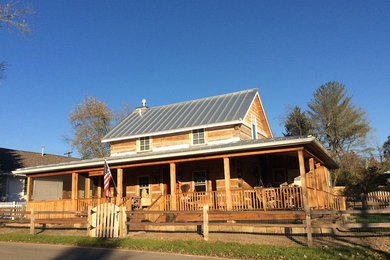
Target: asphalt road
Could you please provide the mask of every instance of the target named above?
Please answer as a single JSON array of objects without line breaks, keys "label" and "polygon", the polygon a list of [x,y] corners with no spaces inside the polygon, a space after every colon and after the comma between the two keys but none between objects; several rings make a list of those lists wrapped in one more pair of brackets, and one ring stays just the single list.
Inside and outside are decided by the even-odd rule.
[{"label": "asphalt road", "polygon": [[202,257],[173,254],[157,253],[113,249],[88,248],[82,247],[77,247],[58,245],[49,245],[33,244],[0,242],[0,260],[70,260],[74,259],[93,260],[102,260],[111,259],[120,260],[124,259],[141,260],[151,259],[162,260],[166,259],[173,260],[177,260],[181,259],[186,260],[198,260],[217,259],[219,258]]}]

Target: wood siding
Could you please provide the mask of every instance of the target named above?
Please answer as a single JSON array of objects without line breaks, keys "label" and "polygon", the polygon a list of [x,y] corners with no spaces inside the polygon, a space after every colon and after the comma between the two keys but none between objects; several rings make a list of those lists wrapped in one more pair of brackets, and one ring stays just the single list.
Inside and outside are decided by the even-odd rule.
[{"label": "wood siding", "polygon": [[259,131],[263,134],[258,134],[257,138],[259,139],[266,138],[271,138],[271,134],[269,126],[267,122],[267,120],[258,96],[256,96],[244,120],[248,125],[251,125],[251,117],[253,114],[256,118],[258,133]]},{"label": "wood siding", "polygon": [[152,137],[153,140],[152,145],[152,149],[164,147],[175,146],[185,144],[189,144],[190,142],[190,135],[189,137],[190,132],[188,131],[186,132],[167,135],[158,136]]},{"label": "wood siding", "polygon": [[239,126],[239,134],[240,140],[250,140],[252,139],[251,128],[246,125],[243,125],[243,124]]},{"label": "wood siding", "polygon": [[111,155],[112,154],[129,152],[136,152],[136,140],[129,140],[131,141],[114,142],[110,144]]},{"label": "wood siding", "polygon": [[233,138],[239,137],[239,133],[235,126],[227,126],[229,127],[224,127],[212,128],[206,129],[206,142],[208,143],[216,141],[229,140]]},{"label": "wood siding", "polygon": [[[251,139],[250,134],[250,129],[248,126],[240,125],[231,126],[217,127],[205,129],[205,140],[206,144],[214,142],[232,141],[233,139],[247,140]],[[160,150],[165,147],[169,150],[170,149],[184,148],[180,146],[186,145],[192,147],[192,131],[186,131],[179,133],[158,136],[154,136],[150,138],[151,151],[155,150]],[[131,141],[114,142],[110,144],[111,154],[134,153],[138,151],[137,146],[139,140],[129,140]]]}]

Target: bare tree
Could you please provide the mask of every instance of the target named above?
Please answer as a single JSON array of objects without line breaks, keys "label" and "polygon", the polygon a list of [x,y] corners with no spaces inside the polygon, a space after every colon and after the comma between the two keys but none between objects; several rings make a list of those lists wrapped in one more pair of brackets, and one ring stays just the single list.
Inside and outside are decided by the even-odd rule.
[{"label": "bare tree", "polygon": [[[31,27],[26,21],[26,17],[34,13],[34,9],[27,5],[24,5],[17,1],[9,1],[4,3],[0,2],[0,28],[5,28],[9,29],[13,28],[17,30],[23,34],[27,34],[31,32]],[[6,62],[0,62],[0,83],[4,76],[4,71],[6,70],[7,64]]]},{"label": "bare tree", "polygon": [[106,135],[111,128],[112,125],[113,113],[103,102],[94,97],[90,97],[86,96],[81,104],[79,104],[70,112],[69,121],[74,129],[74,133],[73,137],[67,140],[71,143],[72,148],[76,149],[80,153],[83,158],[103,157],[108,156],[110,152],[108,144],[101,143],[102,138]]},{"label": "bare tree", "polygon": [[9,29],[13,28],[17,29],[20,33],[26,34],[31,32],[31,27],[26,21],[26,17],[34,13],[34,10],[28,5],[21,4],[19,1],[9,1],[5,3],[0,3],[0,27],[4,27]]},{"label": "bare tree", "polygon": [[6,68],[6,64],[7,65],[5,62],[1,62],[0,65],[0,83],[1,81],[4,77],[4,74],[3,74]]}]

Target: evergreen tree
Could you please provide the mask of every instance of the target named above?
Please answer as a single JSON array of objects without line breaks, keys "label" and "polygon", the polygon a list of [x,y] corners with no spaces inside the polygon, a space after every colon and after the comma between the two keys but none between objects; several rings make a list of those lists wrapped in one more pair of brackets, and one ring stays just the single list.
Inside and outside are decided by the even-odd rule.
[{"label": "evergreen tree", "polygon": [[388,140],[383,144],[383,155],[386,161],[387,160],[389,163],[390,161],[390,136],[388,136]]},{"label": "evergreen tree", "polygon": [[334,81],[335,82],[328,82],[317,89],[313,95],[313,99],[309,102],[308,106],[310,110],[308,112],[312,122],[315,136],[338,158],[344,153],[350,152],[352,148],[360,148],[365,146],[367,136],[370,130],[371,129],[367,120],[365,111],[355,106],[351,102],[351,97],[347,95],[347,92],[344,85]]},{"label": "evergreen tree", "polygon": [[300,107],[296,106],[295,107],[291,109],[291,110],[284,121],[285,133],[282,134],[285,136],[295,136],[308,135],[312,133],[312,126],[308,117],[307,117],[305,112],[302,112]]}]

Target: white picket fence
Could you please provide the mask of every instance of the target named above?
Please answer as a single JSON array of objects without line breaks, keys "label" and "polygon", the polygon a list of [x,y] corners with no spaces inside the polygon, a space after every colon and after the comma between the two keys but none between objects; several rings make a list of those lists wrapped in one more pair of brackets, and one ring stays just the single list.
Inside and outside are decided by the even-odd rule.
[{"label": "white picket fence", "polygon": [[12,201],[14,202],[0,202],[0,208],[22,208],[25,204],[26,206],[26,202],[18,202]]},{"label": "white picket fence", "polygon": [[368,193],[367,197],[367,201],[376,202],[389,203],[390,201],[390,192],[386,191],[374,191],[376,192],[372,192]]},{"label": "white picket fence", "polygon": [[[15,211],[21,211],[26,206],[26,202],[18,202],[12,201],[14,202],[0,202],[0,210],[6,208],[6,210]],[[14,220],[16,218],[12,217],[10,219]],[[10,218],[8,217],[4,217],[8,219]]]}]

